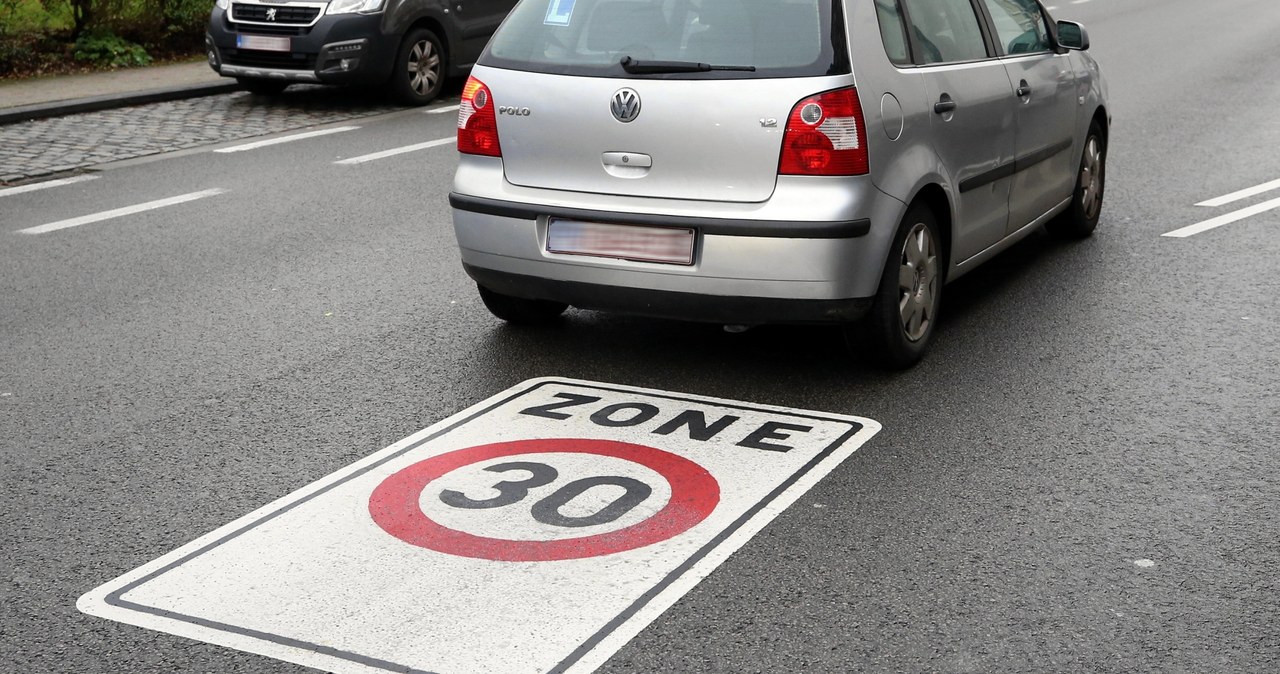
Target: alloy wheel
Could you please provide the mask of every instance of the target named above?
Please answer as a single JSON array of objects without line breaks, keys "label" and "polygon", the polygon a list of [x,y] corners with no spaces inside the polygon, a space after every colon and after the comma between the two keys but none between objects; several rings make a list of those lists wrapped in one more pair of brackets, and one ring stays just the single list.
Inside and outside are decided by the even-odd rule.
[{"label": "alloy wheel", "polygon": [[1102,176],[1102,155],[1099,141],[1096,136],[1090,136],[1087,141],[1079,180],[1081,187],[1081,207],[1086,218],[1090,220],[1096,218],[1101,206]]},{"label": "alloy wheel", "polygon": [[916,223],[909,232],[904,242],[900,261],[899,280],[899,313],[903,332],[909,341],[916,342],[926,335],[934,317],[938,287],[938,259],[936,247],[931,230],[924,223]]},{"label": "alloy wheel", "polygon": [[431,41],[424,39],[414,44],[409,57],[408,68],[411,89],[420,96],[425,95],[432,91],[440,77],[441,63],[440,55]]}]

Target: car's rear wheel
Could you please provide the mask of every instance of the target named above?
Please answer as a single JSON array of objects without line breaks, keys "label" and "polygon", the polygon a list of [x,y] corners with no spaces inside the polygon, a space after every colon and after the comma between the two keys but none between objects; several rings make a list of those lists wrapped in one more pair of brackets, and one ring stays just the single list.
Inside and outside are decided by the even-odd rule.
[{"label": "car's rear wheel", "polygon": [[443,88],[446,70],[447,58],[438,37],[429,29],[420,27],[409,31],[400,47],[390,83],[391,92],[402,103],[415,106],[425,105],[435,99]]},{"label": "car's rear wheel", "polygon": [[870,311],[861,324],[846,328],[852,348],[864,351],[878,364],[891,369],[904,369],[914,364],[923,356],[934,330],[940,305],[945,259],[943,254],[935,215],[927,205],[918,203],[908,209],[894,238],[877,293],[873,300]]},{"label": "car's rear wheel", "polygon": [[1048,223],[1045,228],[1052,234],[1062,238],[1076,239],[1089,237],[1096,228],[1100,216],[1105,188],[1106,141],[1099,123],[1095,120],[1090,126],[1083,152],[1074,193],[1068,209]]},{"label": "car's rear wheel", "polygon": [[271,96],[280,94],[288,87],[290,83],[286,81],[243,77],[236,77],[237,83],[244,89],[254,95],[263,96]]},{"label": "car's rear wheel", "polygon": [[488,289],[482,286],[477,286],[481,298],[487,309],[496,317],[513,324],[535,325],[548,323],[560,316],[568,308],[567,304],[552,301],[521,298],[503,294]]}]

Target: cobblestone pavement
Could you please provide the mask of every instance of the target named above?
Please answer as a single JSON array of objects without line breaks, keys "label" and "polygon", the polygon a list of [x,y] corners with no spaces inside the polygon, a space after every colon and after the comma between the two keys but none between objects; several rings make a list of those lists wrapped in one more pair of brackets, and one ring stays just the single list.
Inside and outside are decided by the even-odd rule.
[{"label": "cobblestone pavement", "polygon": [[242,92],[59,117],[0,126],[0,185],[88,167],[98,164],[385,113],[400,107],[358,90],[324,87],[295,87],[276,97],[259,97]]}]

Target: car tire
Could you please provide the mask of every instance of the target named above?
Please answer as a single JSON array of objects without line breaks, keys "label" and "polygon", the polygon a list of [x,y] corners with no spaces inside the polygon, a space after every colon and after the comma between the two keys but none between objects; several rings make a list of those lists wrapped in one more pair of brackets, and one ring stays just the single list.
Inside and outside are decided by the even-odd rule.
[{"label": "car tire", "polygon": [[423,106],[435,99],[442,90],[447,70],[447,58],[439,39],[430,29],[418,27],[409,31],[402,42],[398,52],[389,86],[391,94],[400,102],[412,106]]},{"label": "car tire", "polygon": [[1046,224],[1046,229],[1055,236],[1066,239],[1080,239],[1089,237],[1095,231],[1100,215],[1105,189],[1106,138],[1099,123],[1095,120],[1090,126],[1086,140],[1071,202],[1067,210]]},{"label": "car tire", "polygon": [[288,87],[290,83],[286,81],[241,77],[235,78],[239,85],[253,95],[262,96],[272,96],[280,94]]},{"label": "car tire", "polygon": [[521,298],[503,294],[490,290],[482,286],[477,286],[481,298],[487,309],[496,317],[512,324],[529,325],[545,324],[554,321],[568,308],[567,304],[552,301]]},{"label": "car tire", "polygon": [[944,280],[945,258],[936,218],[931,208],[922,203],[916,203],[908,209],[896,232],[878,289],[869,312],[860,324],[845,329],[851,347],[880,366],[896,370],[905,369],[917,363],[925,352],[935,328]]}]

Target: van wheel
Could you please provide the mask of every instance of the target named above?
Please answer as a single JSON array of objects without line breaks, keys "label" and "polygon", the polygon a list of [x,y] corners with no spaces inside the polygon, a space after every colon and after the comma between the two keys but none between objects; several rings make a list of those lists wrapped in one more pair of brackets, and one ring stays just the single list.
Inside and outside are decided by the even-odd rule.
[{"label": "van wheel", "polygon": [[392,95],[402,103],[413,106],[424,105],[435,99],[443,88],[446,69],[446,56],[436,35],[428,29],[419,27],[409,31],[400,47],[389,85]]},{"label": "van wheel", "polygon": [[271,96],[280,94],[288,87],[290,83],[286,81],[241,77],[237,77],[236,80],[239,85],[253,95],[262,96]]},{"label": "van wheel", "polygon": [[1100,126],[1096,120],[1090,126],[1083,153],[1074,193],[1068,209],[1045,225],[1046,229],[1055,236],[1068,239],[1086,238],[1092,234],[1098,222],[1102,206],[1105,184],[1106,143]]},{"label": "van wheel", "polygon": [[482,286],[477,286],[481,298],[487,309],[496,317],[510,323],[532,325],[549,323],[558,317],[568,308],[567,304],[545,300],[538,300],[515,297],[495,292]]},{"label": "van wheel", "polygon": [[848,328],[857,331],[850,343],[864,347],[878,364],[891,369],[907,369],[923,356],[934,330],[939,309],[943,282],[944,261],[935,216],[928,206],[918,203],[908,209],[894,238],[877,293],[873,300],[870,311],[861,324]]}]

